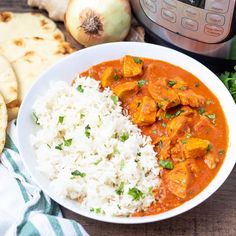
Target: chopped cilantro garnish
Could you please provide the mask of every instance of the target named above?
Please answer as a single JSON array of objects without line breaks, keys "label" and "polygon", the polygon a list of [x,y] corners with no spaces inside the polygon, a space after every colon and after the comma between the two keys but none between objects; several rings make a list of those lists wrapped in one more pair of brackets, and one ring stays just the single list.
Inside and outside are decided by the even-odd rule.
[{"label": "chopped cilantro garnish", "polygon": [[216,114],[214,113],[210,114],[207,115],[208,118],[213,120],[216,119]]},{"label": "chopped cilantro garnish", "polygon": [[76,170],[72,172],[71,173],[72,176],[76,176],[85,177],[86,175],[87,174],[79,171],[80,170]]},{"label": "chopped cilantro garnish", "polygon": [[144,86],[146,82],[146,80],[140,80],[136,83],[138,83],[138,87],[140,88]]},{"label": "chopped cilantro garnish", "polygon": [[120,76],[117,74],[116,73],[113,77],[113,79],[117,81],[118,80],[120,79]]},{"label": "chopped cilantro garnish", "polygon": [[210,152],[212,149],[213,147],[210,143],[207,148],[207,152]]},{"label": "chopped cilantro garnish", "polygon": [[82,112],[80,115],[80,119],[84,118],[85,116]]},{"label": "chopped cilantro garnish", "polygon": [[219,150],[218,154],[220,155],[224,155],[225,153],[225,151],[223,150]]},{"label": "chopped cilantro garnish", "polygon": [[96,160],[94,164],[94,165],[98,165],[102,160],[102,158],[101,158],[97,160]]},{"label": "chopped cilantro garnish", "polygon": [[198,88],[200,85],[199,81],[198,83],[197,81],[194,85],[194,87]]},{"label": "chopped cilantro garnish", "polygon": [[169,87],[173,87],[176,83],[177,82],[173,80],[169,80],[171,81],[168,81],[168,85]]},{"label": "chopped cilantro garnish", "polygon": [[59,150],[63,150],[62,147],[63,143],[60,143],[62,144],[57,144],[59,145],[55,146],[55,149]]},{"label": "chopped cilantro garnish", "polygon": [[118,195],[122,195],[124,192],[124,182],[122,181],[120,185],[115,191]]},{"label": "chopped cilantro garnish", "polygon": [[59,116],[58,121],[58,123],[62,124],[64,121],[64,116]]},{"label": "chopped cilantro garnish", "polygon": [[164,122],[163,123],[162,121],[161,126],[165,128],[167,127],[167,124]]},{"label": "chopped cilantro garnish", "polygon": [[115,105],[117,105],[119,100],[118,96],[112,95],[111,98]]},{"label": "chopped cilantro garnish", "polygon": [[90,138],[90,132],[91,128],[88,124],[85,128],[85,136],[88,138]]},{"label": "chopped cilantro garnish", "polygon": [[83,87],[81,86],[83,85],[78,85],[77,90],[78,92],[83,93],[84,91]]},{"label": "chopped cilantro garnish", "polygon": [[69,139],[65,140],[64,138],[64,146],[68,146],[67,147],[71,146],[72,142],[72,139]]},{"label": "chopped cilantro garnish", "polygon": [[101,213],[101,208],[96,208],[95,211],[98,215],[99,214]]},{"label": "chopped cilantro garnish", "polygon": [[189,132],[186,136],[187,138],[191,138],[192,136],[191,132],[190,134]]},{"label": "chopped cilantro garnish", "polygon": [[201,107],[200,107],[198,111],[199,114],[202,115],[206,112],[205,108]]},{"label": "chopped cilantro garnish", "polygon": [[126,142],[124,141],[128,140],[129,136],[129,134],[130,133],[126,132],[125,133],[124,132],[120,138],[121,143],[122,142]]},{"label": "chopped cilantro garnish", "polygon": [[154,194],[153,193],[153,187],[151,185],[148,189],[149,196],[150,195]]},{"label": "chopped cilantro garnish", "polygon": [[158,143],[161,150],[162,149],[164,145],[163,146],[163,141],[161,139]]},{"label": "chopped cilantro garnish", "polygon": [[182,145],[183,144],[187,144],[187,140],[181,140]]},{"label": "chopped cilantro garnish", "polygon": [[140,199],[141,198],[142,198],[144,194],[137,188],[136,187],[129,189],[128,194],[128,195],[132,196],[133,200],[135,201],[139,201]]},{"label": "chopped cilantro garnish", "polygon": [[137,109],[141,104],[141,102],[138,102],[137,105]]},{"label": "chopped cilantro garnish", "polygon": [[165,117],[168,119],[171,119],[175,117],[175,114],[166,113]]},{"label": "chopped cilantro garnish", "polygon": [[178,110],[173,114],[168,113],[167,112],[165,116],[167,119],[171,119],[178,116],[185,111],[180,109]]},{"label": "chopped cilantro garnish", "polygon": [[188,89],[188,87],[186,86],[183,86],[179,87],[179,89],[180,90],[184,91]]},{"label": "chopped cilantro garnish", "polygon": [[34,120],[36,125],[40,125],[38,116],[37,116],[35,112],[32,113],[33,117]]},{"label": "chopped cilantro garnish", "polygon": [[162,167],[166,169],[169,169],[170,170],[174,168],[173,162],[170,160],[160,160],[159,162]]},{"label": "chopped cilantro garnish", "polygon": [[152,134],[157,134],[157,130],[152,130]]},{"label": "chopped cilantro garnish", "polygon": [[125,161],[122,159],[120,163],[120,169],[122,170],[123,169],[125,165]]},{"label": "chopped cilantro garnish", "polygon": [[120,153],[119,149],[115,146],[113,149],[113,155],[120,154]]},{"label": "chopped cilantro garnish", "polygon": [[177,117],[178,116],[183,112],[185,112],[183,110],[179,109],[180,110],[176,111],[175,116]]},{"label": "chopped cilantro garnish", "polygon": [[139,152],[138,151],[137,156],[141,156],[141,152]]},{"label": "chopped cilantro garnish", "polygon": [[212,101],[208,99],[206,102],[207,105],[209,105],[213,103]]},{"label": "chopped cilantro garnish", "polygon": [[139,58],[137,57],[133,57],[134,62],[137,64],[142,64],[143,61]]}]

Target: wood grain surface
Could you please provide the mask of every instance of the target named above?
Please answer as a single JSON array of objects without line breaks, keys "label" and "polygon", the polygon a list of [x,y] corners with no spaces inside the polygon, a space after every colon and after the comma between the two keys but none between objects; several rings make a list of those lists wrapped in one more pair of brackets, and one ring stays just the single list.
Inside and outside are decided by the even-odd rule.
[{"label": "wood grain surface", "polygon": [[[236,167],[227,180],[217,192],[202,204],[187,212],[179,216],[164,221],[153,223],[137,225],[123,225],[103,223],[86,218],[75,214],[66,209],[62,209],[65,217],[75,220],[82,224],[89,234],[93,236],[166,236],[219,236],[236,236]],[[0,0],[0,11],[13,11],[17,12],[34,11],[39,11],[36,9],[27,7],[26,0]],[[67,36],[68,40],[74,43],[68,35]],[[64,30],[62,24],[59,24],[59,27]],[[41,11],[40,12],[45,14],[45,12]]]}]

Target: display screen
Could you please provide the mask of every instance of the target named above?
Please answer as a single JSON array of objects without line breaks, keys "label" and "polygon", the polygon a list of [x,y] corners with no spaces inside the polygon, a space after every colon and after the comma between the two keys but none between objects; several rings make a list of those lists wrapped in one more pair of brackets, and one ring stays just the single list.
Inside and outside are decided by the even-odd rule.
[{"label": "display screen", "polygon": [[181,2],[194,6],[201,8],[204,8],[205,4],[205,0],[178,0]]}]

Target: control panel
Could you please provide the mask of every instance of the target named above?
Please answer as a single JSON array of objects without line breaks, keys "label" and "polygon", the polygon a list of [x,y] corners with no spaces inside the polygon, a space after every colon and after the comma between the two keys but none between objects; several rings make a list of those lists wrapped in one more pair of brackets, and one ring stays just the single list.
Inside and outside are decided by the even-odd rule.
[{"label": "control panel", "polygon": [[233,27],[233,18],[236,13],[236,0],[140,0],[140,3],[147,17],[157,24],[171,31],[189,38],[197,40],[202,42],[209,43],[218,43],[222,41],[227,38],[231,31],[231,27]]}]

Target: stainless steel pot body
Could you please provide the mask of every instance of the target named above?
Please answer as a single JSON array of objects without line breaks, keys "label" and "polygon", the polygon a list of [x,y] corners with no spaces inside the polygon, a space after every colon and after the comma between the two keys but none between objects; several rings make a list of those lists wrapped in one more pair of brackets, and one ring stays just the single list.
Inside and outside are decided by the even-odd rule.
[{"label": "stainless steel pot body", "polygon": [[133,11],[137,18],[152,35],[159,37],[175,46],[191,52],[215,58],[227,59],[232,60],[236,60],[236,38],[235,34],[236,28],[236,0],[166,0],[131,0],[132,7]]}]

